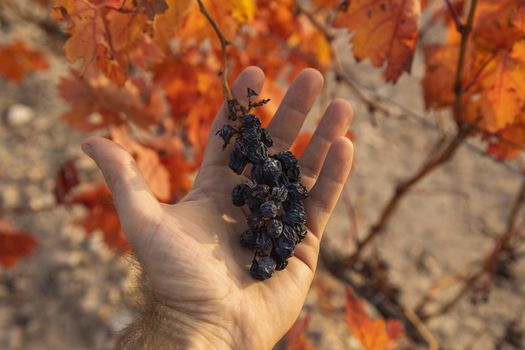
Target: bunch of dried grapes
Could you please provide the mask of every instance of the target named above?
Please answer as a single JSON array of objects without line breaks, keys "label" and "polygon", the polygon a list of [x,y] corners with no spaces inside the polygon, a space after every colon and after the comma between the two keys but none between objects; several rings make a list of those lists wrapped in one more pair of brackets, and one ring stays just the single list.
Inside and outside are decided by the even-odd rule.
[{"label": "bunch of dried grapes", "polygon": [[228,101],[228,117],[235,125],[224,125],[217,133],[224,141],[224,149],[234,137],[235,139],[230,157],[229,166],[236,174],[243,174],[247,165],[251,166],[248,175],[248,181],[235,186],[232,192],[232,203],[239,207],[246,205],[250,211],[247,220],[248,229],[240,235],[240,245],[254,251],[254,256],[250,270],[251,275],[256,279],[263,280],[270,278],[275,270],[282,270],[288,265],[288,259],[293,255],[295,247],[306,235],[306,215],[303,201],[308,195],[307,189],[300,183],[300,171],[297,160],[290,151],[281,151],[269,156],[268,150],[273,144],[271,136],[266,129],[262,128],[260,119],[255,115],[250,113],[253,108],[262,106],[269,101],[265,99],[255,102],[250,99],[258,94],[248,87],[247,95],[249,102],[247,107],[242,106],[236,99]]}]

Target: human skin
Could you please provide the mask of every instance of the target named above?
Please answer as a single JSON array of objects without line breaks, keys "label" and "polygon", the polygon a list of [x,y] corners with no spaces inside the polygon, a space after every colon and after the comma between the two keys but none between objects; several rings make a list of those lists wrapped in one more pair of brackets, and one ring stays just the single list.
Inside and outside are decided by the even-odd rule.
[{"label": "human skin", "polygon": [[[353,144],[345,136],[352,118],[352,106],[346,100],[336,99],[329,104],[309,144],[299,160],[302,173],[301,182],[311,191],[305,202],[308,233],[298,246],[286,269],[275,273],[269,280],[255,281],[248,272],[253,253],[239,245],[239,236],[246,228],[246,211],[231,204],[231,188],[244,180],[228,168],[229,147],[223,152],[221,139],[213,134],[228,122],[222,106],[212,125],[203,161],[191,191],[178,204],[170,205],[159,203],[152,194],[132,157],[121,147],[109,140],[97,137],[88,138],[82,145],[83,150],[97,163],[111,191],[123,230],[141,266],[149,296],[145,310],[119,338],[117,348],[136,349],[271,349],[294,323],[304,303],[316,269],[321,239],[327,222],[334,208],[349,174],[353,157]],[[276,114],[267,128],[275,141],[270,153],[288,149],[296,137],[308,113],[322,89],[323,81],[322,75],[314,69],[305,69],[296,78],[288,90]],[[233,93],[243,104],[247,86],[260,92],[264,81],[264,74],[259,68],[249,67],[238,76],[232,88]]]}]

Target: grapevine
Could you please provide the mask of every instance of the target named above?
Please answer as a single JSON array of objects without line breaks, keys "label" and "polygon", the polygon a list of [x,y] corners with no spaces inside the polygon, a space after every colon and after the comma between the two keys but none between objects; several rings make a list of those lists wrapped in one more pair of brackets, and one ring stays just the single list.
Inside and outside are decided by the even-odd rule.
[{"label": "grapevine", "polygon": [[288,265],[288,260],[293,254],[295,247],[307,235],[305,209],[302,201],[307,197],[308,192],[300,182],[300,171],[297,159],[290,151],[281,151],[269,156],[268,149],[274,144],[268,130],[261,128],[261,121],[256,115],[250,113],[252,109],[266,104],[269,99],[252,102],[251,98],[258,95],[252,88],[247,89],[248,106],[244,107],[235,99],[228,99],[228,117],[235,125],[226,124],[217,133],[224,141],[224,149],[235,136],[229,163],[230,169],[239,175],[244,173],[246,166],[250,165],[247,182],[235,186],[232,191],[232,202],[236,207],[248,206],[250,213],[247,218],[248,229],[240,235],[240,245],[254,251],[254,256],[249,273],[256,279],[263,280],[270,278],[275,270],[282,270]]}]

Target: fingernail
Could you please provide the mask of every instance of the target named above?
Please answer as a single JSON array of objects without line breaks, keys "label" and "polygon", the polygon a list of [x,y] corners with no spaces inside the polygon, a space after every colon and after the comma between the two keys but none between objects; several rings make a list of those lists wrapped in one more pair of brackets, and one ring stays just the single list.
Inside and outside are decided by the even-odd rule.
[{"label": "fingernail", "polygon": [[87,142],[84,142],[81,146],[81,148],[83,151],[85,153],[90,157],[94,156],[93,155],[93,148],[91,144]]}]

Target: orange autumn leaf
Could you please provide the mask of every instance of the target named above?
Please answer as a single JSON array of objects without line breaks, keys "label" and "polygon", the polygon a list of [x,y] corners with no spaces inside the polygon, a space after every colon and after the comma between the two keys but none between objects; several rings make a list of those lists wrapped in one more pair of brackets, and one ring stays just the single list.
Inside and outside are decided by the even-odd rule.
[{"label": "orange autumn leaf", "polygon": [[496,134],[492,136],[488,135],[489,142],[487,152],[495,156],[498,160],[503,161],[516,158],[521,153],[525,147],[525,120],[524,122],[507,127]]},{"label": "orange autumn leaf", "polygon": [[[209,39],[216,48],[220,47],[219,42],[213,29],[206,18],[200,11],[197,1],[177,0],[168,0],[169,8],[164,16],[159,16],[156,20],[155,28],[156,32],[156,39],[165,49],[169,45],[169,41],[175,37],[180,39],[184,47],[189,45],[192,46],[194,42],[201,42]],[[213,0],[202,0],[209,14],[217,24],[223,34],[227,38],[232,38],[243,24],[250,23],[254,18],[256,10],[254,0],[225,0],[221,1]]]},{"label": "orange autumn leaf", "polygon": [[305,150],[313,135],[311,132],[303,132],[299,134],[290,148],[290,150],[295,156],[295,157],[299,158]]},{"label": "orange autumn leaf", "polygon": [[18,41],[11,44],[0,46],[0,75],[6,79],[19,84],[27,75],[33,71],[41,71],[48,68],[47,62],[42,53],[28,48],[26,46],[23,42]]},{"label": "orange autumn leaf", "polygon": [[13,226],[0,218],[0,264],[6,267],[12,267],[21,258],[31,255],[36,246],[36,241],[31,235]]},{"label": "orange autumn leaf", "polygon": [[480,83],[483,90],[481,98],[484,117],[481,126],[490,132],[495,132],[515,122],[519,116],[524,114],[525,102],[525,61],[525,42],[521,42],[516,44],[512,52],[502,54],[497,60],[493,60],[490,65],[486,68],[487,73]]},{"label": "orange autumn leaf", "polygon": [[454,90],[453,92],[455,73],[455,64],[459,50],[458,45],[448,45],[446,46],[432,45],[423,47],[425,59],[425,75],[422,82],[424,95],[425,104],[427,108],[440,108],[452,105],[454,100]]},{"label": "orange autumn leaf", "polygon": [[166,0],[167,10],[160,15],[156,16],[153,24],[155,33],[154,36],[156,42],[167,51],[169,48],[169,42],[178,31],[184,20],[189,14],[194,4],[194,0]]},{"label": "orange autumn leaf", "polygon": [[160,59],[160,52],[155,54],[154,44],[150,39],[147,33],[150,26],[147,16],[141,11],[137,11],[126,0],[56,0],[53,9],[53,17],[58,20],[63,20],[68,23],[67,32],[70,36],[64,46],[65,55],[70,63],[81,62],[81,73],[91,69],[97,68],[116,84],[123,85],[128,76],[131,66],[141,64],[134,61],[136,57],[142,58],[148,52],[150,61],[156,61]]},{"label": "orange autumn leaf", "polygon": [[310,321],[309,316],[306,316],[301,319],[297,320],[292,327],[288,332],[286,336],[286,350],[315,350],[314,346],[308,339],[305,334],[308,327]]},{"label": "orange autumn leaf", "polygon": [[84,78],[74,75],[61,80],[58,87],[59,93],[70,105],[70,109],[61,116],[71,127],[83,131],[92,131],[129,120],[141,127],[146,128],[159,121],[165,113],[164,101],[159,90],[151,87],[143,79],[138,77],[128,81],[121,87],[115,85],[109,79],[102,75],[85,74]]},{"label": "orange autumn leaf", "polygon": [[130,247],[121,229],[119,219],[115,208],[113,204],[111,193],[105,184],[101,183],[91,183],[89,184],[82,184],[76,187],[68,199],[68,204],[79,204],[84,206],[87,211],[86,215],[82,218],[76,221],[76,224],[84,228],[86,233],[90,234],[96,231],[101,231],[105,244],[111,249],[121,253],[129,252]]},{"label": "orange autumn leaf", "polygon": [[386,62],[386,68],[384,74],[386,81],[396,83],[403,72],[410,72],[416,42],[421,10],[419,0],[394,0],[390,1],[380,0],[355,0],[350,2],[349,8],[344,12],[340,12],[335,21],[335,26],[347,28],[351,32],[355,32],[352,41],[354,55],[358,61],[368,58],[375,67],[382,67]]},{"label": "orange autumn leaf", "polygon": [[399,322],[394,320],[388,321],[381,319],[374,320],[369,317],[364,308],[362,300],[354,296],[351,290],[347,290],[346,297],[346,325],[351,332],[360,342],[365,350],[393,350],[396,343],[396,339],[402,334],[402,326]]},{"label": "orange autumn leaf", "polygon": [[476,10],[476,16],[472,35],[475,42],[486,49],[497,50],[508,49],[512,47],[517,40],[524,37],[525,33],[525,4],[520,0],[480,0]]},{"label": "orange autumn leaf", "polygon": [[300,17],[297,21],[296,31],[287,39],[287,43],[292,49],[292,57],[290,61],[295,65],[299,65],[294,70],[298,70],[302,62],[305,62],[323,71],[329,67],[332,62],[332,53],[330,44],[323,33],[318,30],[304,17]]}]

